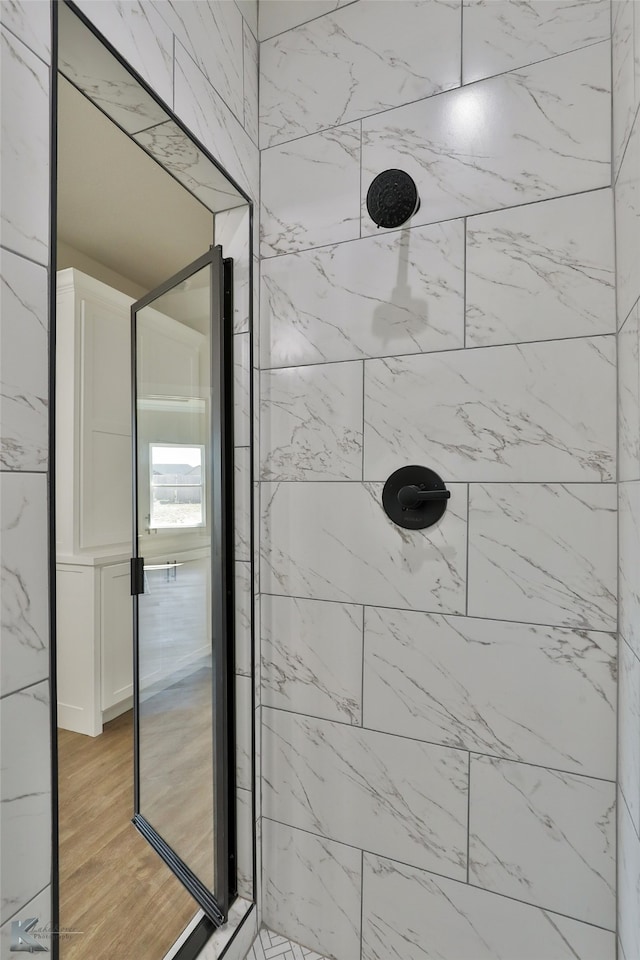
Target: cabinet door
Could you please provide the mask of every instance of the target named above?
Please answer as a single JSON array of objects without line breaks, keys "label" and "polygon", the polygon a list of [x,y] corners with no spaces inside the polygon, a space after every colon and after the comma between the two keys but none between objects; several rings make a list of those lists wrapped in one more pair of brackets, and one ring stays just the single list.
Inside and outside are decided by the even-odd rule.
[{"label": "cabinet door", "polygon": [[132,618],[132,598],[130,594],[130,570],[128,562],[103,567],[101,585],[101,649],[102,671],[102,707],[103,711],[133,696],[133,641]]}]

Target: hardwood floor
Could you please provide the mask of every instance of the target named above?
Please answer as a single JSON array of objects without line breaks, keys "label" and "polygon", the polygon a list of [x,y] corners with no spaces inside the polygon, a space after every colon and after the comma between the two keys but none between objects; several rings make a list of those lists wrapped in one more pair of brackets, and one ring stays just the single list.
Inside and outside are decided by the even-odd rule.
[{"label": "hardwood floor", "polygon": [[196,902],[130,822],[133,812],[133,732],[132,713],[128,712],[105,726],[103,735],[93,738],[63,730],[58,731],[59,759],[60,849],[60,925],[64,928],[82,932],[61,940],[60,960],[161,960],[198,910]]}]

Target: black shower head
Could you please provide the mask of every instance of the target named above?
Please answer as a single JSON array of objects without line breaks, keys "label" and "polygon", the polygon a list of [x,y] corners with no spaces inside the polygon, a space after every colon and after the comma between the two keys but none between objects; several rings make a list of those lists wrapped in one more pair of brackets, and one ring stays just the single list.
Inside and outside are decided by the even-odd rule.
[{"label": "black shower head", "polygon": [[391,228],[396,228],[402,225],[416,213],[420,206],[420,201],[415,183],[409,174],[397,169],[389,169],[379,174],[372,182],[367,193],[366,203],[369,214],[378,227]]}]

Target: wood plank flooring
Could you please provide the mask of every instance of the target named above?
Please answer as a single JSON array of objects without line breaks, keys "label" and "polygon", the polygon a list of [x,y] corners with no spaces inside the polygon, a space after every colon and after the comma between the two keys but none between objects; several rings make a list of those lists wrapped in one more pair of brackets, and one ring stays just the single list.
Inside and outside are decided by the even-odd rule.
[{"label": "wood plank flooring", "polygon": [[60,829],[60,927],[83,932],[61,940],[60,960],[161,960],[198,910],[196,902],[130,822],[133,812],[133,726],[131,711],[106,724],[102,736],[93,738],[63,730],[58,730]]}]

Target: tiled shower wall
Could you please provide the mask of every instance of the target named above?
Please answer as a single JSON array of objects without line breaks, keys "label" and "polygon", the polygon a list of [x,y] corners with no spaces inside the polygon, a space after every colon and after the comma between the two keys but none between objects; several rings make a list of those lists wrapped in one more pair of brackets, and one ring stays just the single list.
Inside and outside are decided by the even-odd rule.
[{"label": "tiled shower wall", "polygon": [[[0,478],[2,541],[2,684],[0,704],[2,765],[1,955],[9,954],[10,917],[37,916],[42,926],[51,918],[51,768],[50,763],[47,547],[48,393],[49,130],[50,3],[46,0],[2,0],[0,7],[2,42],[2,173],[1,428]],[[257,5],[255,0],[200,2],[81,0],[77,6],[257,202],[259,186],[257,136]],[[246,829],[251,819],[251,680],[249,603],[245,603],[238,620],[238,702],[249,709],[239,714],[239,818]],[[246,289],[236,301],[235,350],[243,406],[236,423],[237,469],[248,518],[248,390],[241,371],[249,361],[247,248],[233,250]],[[237,527],[238,575],[249,586],[250,559],[247,523]],[[247,866],[240,878],[243,894],[250,897],[252,854],[248,841],[238,853]],[[225,233],[235,233],[236,221],[226,218]],[[109,95],[118,99],[122,92],[113,87]]]},{"label": "tiled shower wall", "polygon": [[[263,910],[269,927],[335,960],[418,960],[426,956],[481,960],[612,960],[615,954],[616,640],[616,319],[611,148],[611,13],[609,0],[572,3],[438,0],[357,3],[263,4],[260,17],[261,273],[261,485]],[[437,470],[453,493],[439,525],[416,533],[393,526],[380,507],[381,486],[394,469],[414,462]],[[401,231],[376,230],[363,204],[372,177],[392,166],[414,176],[422,199],[419,211]]]},{"label": "tiled shower wall", "polygon": [[640,360],[640,5],[631,0],[613,3],[613,135],[617,270],[617,298],[619,385],[619,705],[618,789],[618,918],[619,960],[630,960],[640,956]]}]

